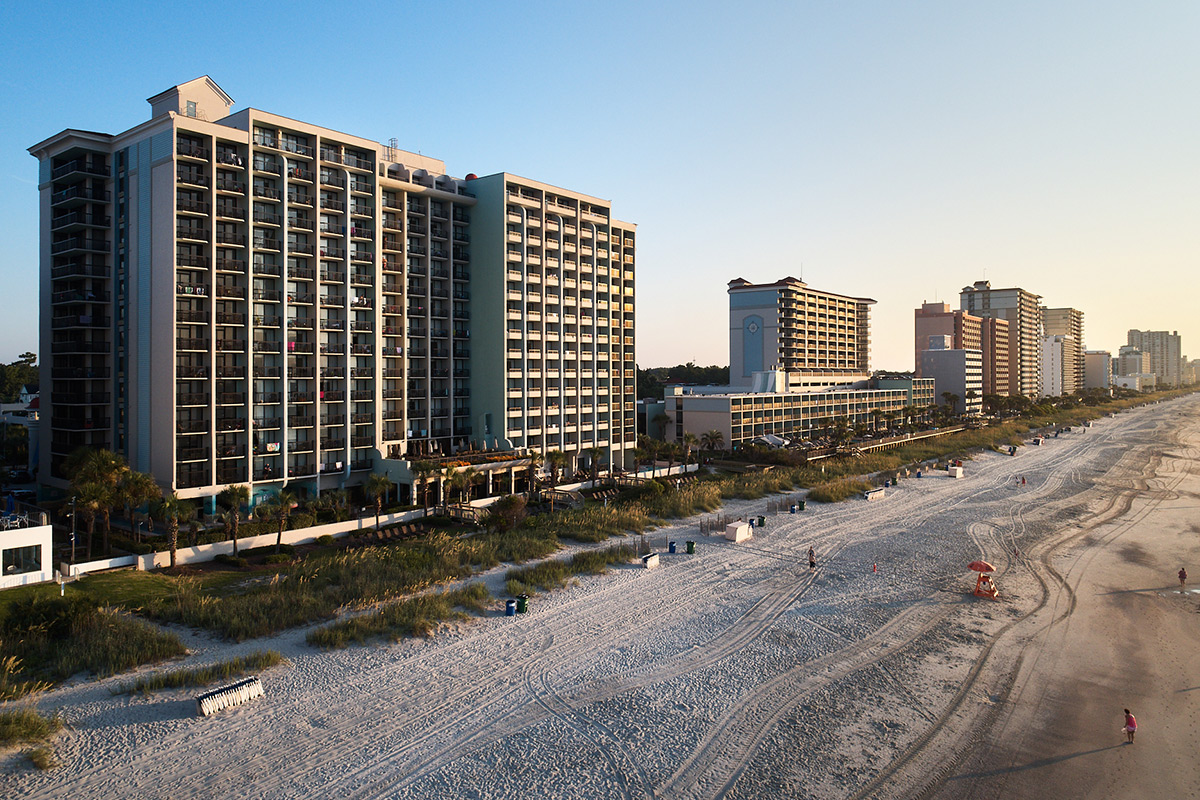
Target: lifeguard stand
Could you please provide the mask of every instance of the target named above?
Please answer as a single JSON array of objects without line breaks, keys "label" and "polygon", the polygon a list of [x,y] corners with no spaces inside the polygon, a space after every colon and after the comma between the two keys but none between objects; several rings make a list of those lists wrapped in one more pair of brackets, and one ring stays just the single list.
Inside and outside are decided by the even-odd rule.
[{"label": "lifeguard stand", "polygon": [[981,572],[978,577],[976,587],[973,593],[977,596],[998,599],[999,593],[997,588],[988,573]]},{"label": "lifeguard stand", "polygon": [[976,596],[985,597],[992,599],[999,599],[999,594],[998,589],[992,580],[991,575],[995,570],[994,566],[987,562],[982,560],[977,560],[972,562],[968,565],[968,569],[979,573],[974,593]]}]

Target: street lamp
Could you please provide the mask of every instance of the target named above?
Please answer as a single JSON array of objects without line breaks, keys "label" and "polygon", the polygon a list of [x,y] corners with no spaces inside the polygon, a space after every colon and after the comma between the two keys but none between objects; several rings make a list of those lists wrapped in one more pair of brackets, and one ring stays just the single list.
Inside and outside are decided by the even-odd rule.
[{"label": "street lamp", "polygon": [[76,498],[74,495],[71,499],[71,518],[72,522],[71,539],[71,560],[73,564],[76,559],[76,517],[75,512]]}]

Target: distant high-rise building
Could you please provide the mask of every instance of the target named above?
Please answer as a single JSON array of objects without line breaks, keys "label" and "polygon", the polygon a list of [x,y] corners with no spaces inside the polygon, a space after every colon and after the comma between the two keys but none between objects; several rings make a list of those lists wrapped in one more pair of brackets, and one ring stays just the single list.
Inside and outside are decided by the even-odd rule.
[{"label": "distant high-rise building", "polygon": [[1130,376],[1148,374],[1153,374],[1150,368],[1150,358],[1137,347],[1132,345],[1120,346],[1115,371],[1116,376]]},{"label": "distant high-rise building", "polygon": [[1182,357],[1181,338],[1177,332],[1157,331],[1145,331],[1130,329],[1127,336],[1127,344],[1137,348],[1150,357],[1150,363],[1148,371],[1154,373],[1157,377],[1156,385],[1162,387],[1177,387],[1181,385],[1182,373]]},{"label": "distant high-rise building", "polygon": [[1077,393],[1080,387],[1076,383],[1076,354],[1079,349],[1072,336],[1052,335],[1043,338],[1041,377],[1042,383],[1041,396],[1055,397]]},{"label": "distant high-rise building", "polygon": [[1095,388],[1106,389],[1110,388],[1112,384],[1112,372],[1113,360],[1110,351],[1092,351],[1085,351],[1085,371],[1084,388],[1089,389]]},{"label": "distant high-rise building", "polygon": [[777,369],[788,373],[791,380],[806,383],[834,384],[867,379],[869,372],[869,312],[873,299],[845,296],[813,289],[792,276],[770,284],[753,284],[741,278],[729,282],[731,385],[748,386],[755,372]]},{"label": "distant high-rise building", "polygon": [[1069,344],[1074,351],[1068,356],[1074,371],[1074,376],[1064,376],[1062,382],[1063,388],[1074,387],[1064,392],[1068,394],[1080,391],[1084,386],[1084,372],[1085,368],[1083,344],[1083,312],[1073,308],[1042,308],[1043,336],[1061,336],[1070,337]]},{"label": "distant high-rise building", "polygon": [[952,412],[973,415],[981,413],[983,383],[982,379],[983,365],[982,352],[976,348],[948,348],[943,345],[951,344],[951,336],[930,336],[929,347],[921,353],[922,363],[921,377],[933,378],[936,397],[939,404],[949,404],[946,394],[956,398]]},{"label": "distant high-rise building", "polygon": [[1019,288],[993,289],[989,281],[983,280],[963,288],[960,297],[960,308],[980,317],[1004,319],[1009,322],[1009,392],[1035,399],[1041,391],[1040,370],[1040,356],[1042,341],[1042,325],[1040,296]]},{"label": "distant high-rise building", "polygon": [[1010,379],[1011,350],[1010,335],[1010,324],[1006,319],[991,317],[982,317],[981,335],[983,362],[983,390],[985,394],[1007,396],[1011,394]]},{"label": "distant high-rise building", "polygon": [[981,351],[983,361],[982,372],[983,394],[1007,395],[1009,392],[1009,322],[1004,319],[980,317],[962,310],[951,310],[947,303],[924,303],[920,309],[916,309],[914,322],[916,355],[915,359],[916,375],[922,375],[922,353],[928,349],[929,336],[946,335],[953,337],[950,349],[973,349]]}]

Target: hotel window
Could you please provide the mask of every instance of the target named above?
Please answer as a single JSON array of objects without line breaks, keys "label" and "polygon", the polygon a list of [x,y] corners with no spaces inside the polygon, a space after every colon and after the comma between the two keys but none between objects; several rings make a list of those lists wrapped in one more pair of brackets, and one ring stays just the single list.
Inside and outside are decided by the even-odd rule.
[{"label": "hotel window", "polygon": [[4,576],[40,571],[41,567],[41,545],[31,545],[24,547],[12,548],[3,550],[1,570]]}]

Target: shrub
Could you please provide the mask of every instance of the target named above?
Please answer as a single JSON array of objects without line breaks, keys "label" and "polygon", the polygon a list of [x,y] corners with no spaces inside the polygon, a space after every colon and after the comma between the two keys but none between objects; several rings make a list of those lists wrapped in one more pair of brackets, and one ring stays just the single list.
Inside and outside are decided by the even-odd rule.
[{"label": "shrub", "polygon": [[58,763],[49,747],[42,745],[38,745],[23,752],[26,757],[36,769],[44,771],[58,766]]},{"label": "shrub", "polygon": [[[303,513],[294,513],[289,516],[288,523],[288,530],[298,530],[312,527],[317,524],[315,515]],[[276,531],[277,527],[271,530]]]},{"label": "shrub", "polygon": [[225,553],[221,553],[214,556],[214,561],[236,567],[241,568],[245,568],[249,566],[248,560],[243,557]]},{"label": "shrub", "polygon": [[147,554],[153,552],[154,548],[149,543],[143,542],[137,542],[129,538],[113,535],[110,539],[113,549],[119,549],[132,554],[139,555]]},{"label": "shrub", "polygon": [[317,544],[325,547],[329,547],[335,545],[334,536],[327,534],[317,537],[316,542]]},{"label": "shrub", "polygon": [[63,726],[59,716],[47,717],[41,714],[31,705],[23,705],[17,708],[0,711],[0,746],[9,746],[24,742],[37,742],[46,740]]},{"label": "shrub", "polygon": [[280,553],[273,553],[266,556],[263,562],[270,565],[290,563],[293,560],[293,556],[282,552]]}]

